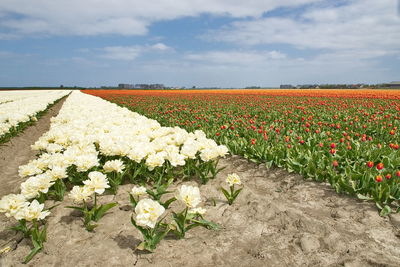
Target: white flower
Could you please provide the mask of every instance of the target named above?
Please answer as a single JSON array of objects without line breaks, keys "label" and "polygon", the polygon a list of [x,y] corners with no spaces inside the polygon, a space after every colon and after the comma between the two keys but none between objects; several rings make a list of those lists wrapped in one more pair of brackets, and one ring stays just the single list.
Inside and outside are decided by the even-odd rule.
[{"label": "white flower", "polygon": [[224,145],[221,145],[216,148],[217,152],[218,153],[220,157],[225,157],[229,152],[228,148]]},{"label": "white flower", "polygon": [[134,186],[131,191],[131,194],[134,196],[138,196],[145,195],[147,194],[146,189],[144,186],[138,186],[140,187]]},{"label": "white flower", "polygon": [[20,177],[23,178],[25,177],[34,175],[42,173],[42,170],[32,164],[26,164],[28,165],[23,165],[19,167],[19,171],[18,172]]},{"label": "white flower", "polygon": [[158,218],[164,213],[165,209],[165,208],[156,201],[149,199],[143,199],[138,202],[138,203],[135,208],[136,218],[136,223],[141,226],[148,226],[146,227],[154,228],[156,223],[157,223]]},{"label": "white flower", "polygon": [[32,199],[40,195],[37,187],[36,185],[35,178],[32,179],[30,178],[24,182],[20,184],[21,194],[27,199]]},{"label": "white flower", "polygon": [[145,143],[137,143],[129,152],[127,156],[128,156],[129,159],[133,160],[138,163],[139,163],[148,155],[148,151],[145,148]]},{"label": "white flower", "polygon": [[195,214],[203,215],[205,214],[207,210],[203,208],[199,207],[195,208],[188,210],[188,213]]},{"label": "white flower", "polygon": [[125,167],[123,161],[119,160],[110,160],[112,161],[108,161],[104,164],[103,168],[106,173],[112,172],[114,171],[121,174]]},{"label": "white flower", "polygon": [[169,154],[167,159],[168,159],[172,166],[176,167],[177,166],[184,166],[186,164],[185,160],[185,156],[182,155],[178,153],[172,153],[170,154]]},{"label": "white flower", "polygon": [[53,181],[60,179],[66,178],[68,175],[65,167],[55,166],[53,166],[52,169],[47,171],[46,173],[50,176]]},{"label": "white flower", "polygon": [[227,176],[226,182],[231,186],[235,185],[235,184],[237,185],[241,185],[241,181],[239,176],[236,173],[232,173]]},{"label": "white flower", "polygon": [[205,162],[212,161],[218,158],[219,156],[219,151],[217,149],[213,148],[205,148],[200,154],[200,158]]},{"label": "white flower", "polygon": [[4,213],[8,217],[15,216],[18,211],[28,205],[29,205],[29,202],[27,202],[24,196],[20,194],[11,194],[4,196],[0,201],[0,212]]},{"label": "white flower", "polygon": [[24,182],[20,185],[21,190],[21,194],[27,199],[31,199],[36,197],[40,195],[38,194],[41,192],[46,194],[47,193],[49,188],[54,184],[54,182],[51,177],[46,173],[42,174],[40,174],[29,178]]},{"label": "white flower", "polygon": [[165,159],[166,153],[161,152],[159,153],[153,154],[148,156],[146,160],[146,165],[147,165],[149,170],[153,170],[155,167],[159,167],[163,165],[165,161]]},{"label": "white flower", "polygon": [[70,192],[69,196],[74,200],[72,201],[79,203],[83,201],[87,201],[90,198],[94,191],[90,187],[86,186],[74,186]]},{"label": "white flower", "polygon": [[177,199],[182,201],[187,207],[191,208],[195,208],[201,202],[201,198],[199,188],[196,186],[192,186],[182,185],[178,190],[178,192],[176,196]]},{"label": "white flower", "polygon": [[197,140],[206,139],[206,134],[201,130],[196,130],[194,133],[195,136]]},{"label": "white flower", "polygon": [[89,187],[92,190],[98,194],[100,194],[104,193],[105,189],[110,187],[108,183],[108,179],[107,179],[106,175],[102,174],[102,173],[97,171],[93,171],[88,174],[89,180],[85,180],[83,183]]},{"label": "white flower", "polygon": [[77,166],[77,171],[80,172],[84,172],[95,166],[98,166],[99,164],[98,160],[97,155],[93,154],[87,154],[89,155],[84,155],[76,157],[75,160],[74,164]]},{"label": "white flower", "polygon": [[39,191],[46,194],[51,186],[54,184],[54,181],[52,181],[52,177],[50,176],[46,173],[42,174],[40,174],[36,176],[35,175],[36,181],[36,186],[38,190]]},{"label": "white flower", "polygon": [[33,200],[29,205],[19,210],[19,212],[14,217],[18,220],[25,219],[26,221],[39,220],[43,219],[49,215],[51,213],[48,211],[43,211],[44,207],[44,204],[40,204],[37,200]]},{"label": "white flower", "polygon": [[199,150],[199,142],[190,139],[185,142],[185,143],[182,147],[180,153],[181,154],[185,156],[186,158],[195,159],[196,157],[196,155]]}]

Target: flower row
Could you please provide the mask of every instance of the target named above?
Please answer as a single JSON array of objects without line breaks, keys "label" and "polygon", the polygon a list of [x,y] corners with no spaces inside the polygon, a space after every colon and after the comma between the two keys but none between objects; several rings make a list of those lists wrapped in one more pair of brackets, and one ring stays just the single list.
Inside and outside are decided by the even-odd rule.
[{"label": "flower row", "polygon": [[1,91],[0,94],[0,104],[16,101],[31,97],[36,97],[44,95],[55,91],[53,90],[13,90],[11,91]]},{"label": "flower row", "polygon": [[[94,203],[96,208],[96,194],[102,194],[106,189],[116,195],[119,185],[128,178],[132,183],[152,186],[159,196],[165,193],[168,186],[178,178],[199,178],[204,184],[209,179],[215,177],[218,172],[217,166],[218,158],[225,156],[228,152],[227,148],[206,137],[202,130],[190,133],[178,127],[162,127],[157,121],[152,120],[102,99],[75,91],[66,100],[57,117],[51,119],[50,129],[31,148],[38,151],[38,158],[19,168],[19,176],[28,178],[20,185],[21,193],[4,196],[0,202],[0,212],[19,221],[18,229],[23,228],[28,236],[33,231],[40,232],[37,221],[44,219],[50,212],[45,211],[42,203],[47,199],[63,200],[65,191],[72,189],[70,195],[75,202],[84,201],[94,195]],[[89,212],[87,209],[78,208],[85,214],[85,226],[89,231],[94,229],[95,225],[89,222],[99,220],[106,210],[116,205],[112,203]],[[25,222],[32,222],[33,226],[28,229]]]},{"label": "flower row", "polygon": [[[70,93],[70,90],[53,90],[51,91],[47,91],[31,93],[28,93],[28,96],[23,97],[22,95],[15,92],[12,95],[8,92],[0,92],[0,99],[2,104],[0,104],[0,136],[9,133],[11,128],[16,128],[20,123],[27,122],[31,120],[36,120],[36,114],[44,110],[51,104]],[[6,94],[6,96],[2,97],[3,94]]]}]

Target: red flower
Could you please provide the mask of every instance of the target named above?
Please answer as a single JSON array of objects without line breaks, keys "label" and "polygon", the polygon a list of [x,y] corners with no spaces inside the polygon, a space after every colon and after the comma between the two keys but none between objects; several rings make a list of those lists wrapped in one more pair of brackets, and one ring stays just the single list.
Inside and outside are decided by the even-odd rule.
[{"label": "red flower", "polygon": [[220,133],[218,132],[217,131],[216,136],[220,136]]},{"label": "red flower", "polygon": [[387,180],[391,179],[392,175],[389,173],[385,175],[385,177]]},{"label": "red flower", "polygon": [[251,139],[251,143],[253,146],[256,142],[256,139],[252,138],[254,139]]},{"label": "red flower", "polygon": [[339,164],[338,161],[334,160],[332,163],[332,164],[334,167],[338,167]]},{"label": "red flower", "polygon": [[365,164],[370,168],[372,168],[374,165],[375,164],[371,161],[369,161]]},{"label": "red flower", "polygon": [[399,177],[400,177],[400,170],[396,171],[396,176]]},{"label": "red flower", "polygon": [[331,148],[335,148],[336,147],[335,143],[331,143],[330,146]]},{"label": "red flower", "polygon": [[384,164],[382,163],[378,163],[376,167],[378,170],[382,170],[384,168]]},{"label": "red flower", "polygon": [[391,134],[389,135],[394,135],[395,133],[394,129],[393,131],[392,129],[389,133]]},{"label": "red flower", "polygon": [[381,175],[377,175],[375,179],[376,179],[376,182],[382,182],[382,176]]},{"label": "red flower", "polygon": [[333,155],[336,153],[336,149],[332,148],[328,151]]},{"label": "red flower", "polygon": [[304,140],[300,140],[299,142],[300,144],[304,144],[306,142]]}]

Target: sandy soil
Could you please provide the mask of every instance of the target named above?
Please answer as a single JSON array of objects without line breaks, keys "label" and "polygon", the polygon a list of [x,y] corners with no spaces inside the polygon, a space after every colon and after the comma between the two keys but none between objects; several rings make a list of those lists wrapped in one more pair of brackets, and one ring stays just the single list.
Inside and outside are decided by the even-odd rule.
[{"label": "sandy soil", "polygon": [[[348,266],[399,266],[400,258],[400,220],[397,215],[383,218],[379,216],[374,204],[362,202],[356,199],[337,194],[326,185],[304,180],[301,176],[288,173],[279,169],[266,170],[263,165],[256,165],[236,156],[232,156],[220,161],[220,167],[227,167],[215,179],[200,187],[207,213],[206,218],[222,225],[223,229],[218,232],[197,227],[187,233],[187,238],[182,240],[167,238],[160,243],[155,253],[151,254],[143,253],[135,249],[141,240],[141,234],[129,223],[132,213],[127,192],[131,190],[132,185],[123,185],[116,196],[106,195],[101,197],[102,202],[116,201],[120,204],[103,217],[95,233],[86,232],[78,213],[64,207],[73,203],[67,198],[61,205],[52,210],[52,215],[48,219],[48,241],[44,250],[31,261],[27,266]],[[0,226],[0,247],[10,246],[13,250],[3,254],[0,260],[0,266],[22,266],[21,262],[30,250],[30,243],[4,228],[12,223],[3,219]],[[238,172],[244,183],[244,189],[234,204],[229,207],[218,188],[225,185],[225,178],[227,173]]]},{"label": "sandy soil", "polygon": [[0,198],[6,194],[19,192],[19,185],[26,179],[21,179],[18,175],[18,167],[29,162],[29,160],[36,158],[36,152],[31,150],[30,146],[43,134],[49,130],[50,124],[50,118],[57,115],[65,100],[64,98],[51,107],[34,125],[28,127],[19,135],[13,138],[9,141],[0,145],[0,180],[1,184],[0,191]]}]

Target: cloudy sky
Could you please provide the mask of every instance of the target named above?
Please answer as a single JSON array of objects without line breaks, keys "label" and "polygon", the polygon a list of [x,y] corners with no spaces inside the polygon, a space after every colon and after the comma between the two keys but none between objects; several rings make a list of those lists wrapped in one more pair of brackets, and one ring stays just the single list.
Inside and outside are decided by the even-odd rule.
[{"label": "cloudy sky", "polygon": [[227,87],[262,86],[277,86],[281,84],[328,83],[376,83],[400,80],[400,5],[398,0],[175,0],[34,0],[0,0],[0,86],[38,86],[67,85],[88,86],[115,85],[119,83],[163,83],[169,86]]}]

